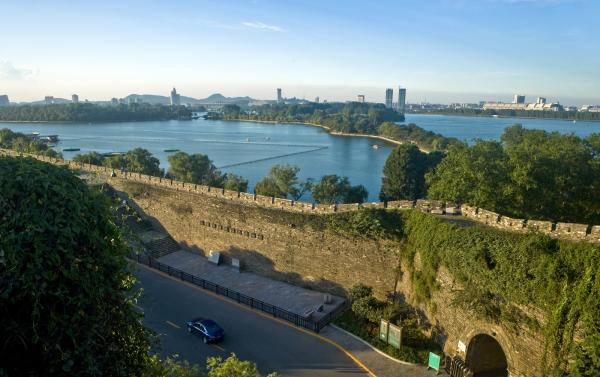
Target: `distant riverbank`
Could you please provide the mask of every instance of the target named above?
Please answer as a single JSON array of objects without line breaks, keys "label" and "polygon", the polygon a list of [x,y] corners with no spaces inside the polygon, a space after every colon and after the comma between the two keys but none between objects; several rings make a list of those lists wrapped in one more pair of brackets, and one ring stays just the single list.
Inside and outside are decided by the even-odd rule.
[{"label": "distant riverbank", "polygon": [[405,114],[410,115],[436,115],[464,117],[487,118],[501,118],[505,119],[510,118],[516,119],[539,120],[550,120],[570,122],[589,122],[600,123],[600,119],[578,119],[574,117],[568,118],[539,117],[532,116],[514,115],[491,114],[463,113],[446,112],[428,111],[424,111],[422,112],[409,112]]},{"label": "distant riverbank", "polygon": [[[398,145],[405,144],[405,142],[391,139],[381,136],[377,135],[361,134],[345,133],[333,131],[328,127],[320,124],[304,122],[288,121],[277,121],[259,120],[241,119],[237,118],[235,119],[219,119],[217,120],[227,121],[250,122],[258,123],[279,124],[292,124],[305,125],[317,127],[324,129],[330,134],[336,136],[363,137],[380,140],[387,142],[391,144]],[[431,151],[418,147],[423,152],[428,153]]]}]

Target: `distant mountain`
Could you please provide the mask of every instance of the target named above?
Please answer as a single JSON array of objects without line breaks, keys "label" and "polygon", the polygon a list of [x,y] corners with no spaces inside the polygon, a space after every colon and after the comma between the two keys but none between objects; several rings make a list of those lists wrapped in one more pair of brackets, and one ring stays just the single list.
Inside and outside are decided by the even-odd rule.
[{"label": "distant mountain", "polygon": [[[248,106],[248,103],[253,100],[250,96],[238,97],[226,97],[219,93],[215,93],[203,99],[198,99],[191,97],[181,96],[180,100],[182,104],[200,105],[205,104],[235,104],[243,107]],[[130,94],[123,98],[126,103],[140,101],[144,103],[154,104],[169,105],[170,103],[170,97],[166,96],[147,94]],[[54,98],[54,103],[57,104],[71,103],[72,101],[68,99],[58,98]],[[43,100],[20,104],[42,105],[45,104],[45,100]],[[110,101],[89,101],[93,103],[103,105],[110,104]]]},{"label": "distant mountain", "polygon": [[[220,103],[227,104],[236,104],[246,106],[253,99],[247,96],[243,97],[226,97],[219,93],[215,93],[204,99],[198,99],[191,97],[181,96],[180,100],[182,104],[190,104],[195,105]],[[154,104],[161,104],[166,105],[170,104],[170,97],[166,96],[142,94],[143,95],[135,94],[131,94],[124,98],[128,102],[130,98],[134,101],[140,98],[142,102]]]}]

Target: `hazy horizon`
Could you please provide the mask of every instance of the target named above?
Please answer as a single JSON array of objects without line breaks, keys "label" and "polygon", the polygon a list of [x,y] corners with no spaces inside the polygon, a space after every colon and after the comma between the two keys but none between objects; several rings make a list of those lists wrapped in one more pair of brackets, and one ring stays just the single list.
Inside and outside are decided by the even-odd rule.
[{"label": "hazy horizon", "polygon": [[407,87],[407,102],[449,103],[488,100],[511,101],[513,94],[525,94],[531,102],[539,95],[566,105],[600,104],[600,52],[592,46],[600,30],[600,26],[595,20],[600,4],[591,0],[436,0],[415,4],[408,1],[383,2],[374,4],[352,1],[282,3],[262,0],[221,3],[211,1],[129,2],[106,1],[102,2],[30,1],[26,3],[8,0],[0,4],[0,32],[4,36],[0,44],[0,94],[7,94],[12,102],[37,101],[48,95],[66,98],[75,93],[83,100],[97,101],[134,94],[168,95],[173,86],[184,96],[202,98],[217,92],[230,97],[246,95],[257,99],[275,99],[275,88],[280,87],[286,97],[340,101],[354,100],[358,94],[365,94],[367,101],[383,102],[385,88],[393,88],[396,96],[398,86]]}]

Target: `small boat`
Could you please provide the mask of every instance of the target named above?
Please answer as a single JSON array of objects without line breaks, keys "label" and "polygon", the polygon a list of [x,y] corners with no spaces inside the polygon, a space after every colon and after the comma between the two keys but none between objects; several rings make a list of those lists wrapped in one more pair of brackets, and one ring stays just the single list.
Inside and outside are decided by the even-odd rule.
[{"label": "small boat", "polygon": [[246,138],[246,142],[250,142],[250,138]]},{"label": "small boat", "polygon": [[109,157],[121,155],[125,154],[125,152],[109,152],[105,153],[102,153],[102,156],[107,157]]},{"label": "small boat", "polygon": [[378,144],[372,144],[372,148],[375,149],[379,149],[380,147],[380,145]]},{"label": "small boat", "polygon": [[575,123],[578,121],[574,120],[571,122]]},{"label": "small boat", "polygon": [[71,152],[80,151],[80,148],[63,148],[62,151],[65,152]]},{"label": "small boat", "polygon": [[179,149],[165,149],[164,152],[171,153],[175,152],[179,152]]},{"label": "small boat", "polygon": [[493,114],[492,117],[494,118],[498,118],[498,115],[497,114]]},{"label": "small boat", "polygon": [[269,141],[270,139],[270,137],[265,137],[265,140]]}]

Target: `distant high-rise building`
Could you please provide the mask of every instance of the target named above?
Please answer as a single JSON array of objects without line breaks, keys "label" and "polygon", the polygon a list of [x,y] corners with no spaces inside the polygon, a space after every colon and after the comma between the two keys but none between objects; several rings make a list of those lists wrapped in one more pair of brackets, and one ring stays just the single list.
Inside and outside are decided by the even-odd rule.
[{"label": "distant high-rise building", "polygon": [[180,104],[180,95],[177,93],[175,88],[173,88],[170,95],[170,102],[171,106],[179,106]]},{"label": "distant high-rise building", "polygon": [[385,94],[386,92],[385,99],[385,104],[386,108],[392,108],[393,98],[393,89],[389,88],[387,88]]},{"label": "distant high-rise building", "polygon": [[537,104],[546,104],[547,100],[545,97],[538,97],[536,101]]},{"label": "distant high-rise building", "polygon": [[524,104],[525,102],[525,97],[524,95],[520,95],[516,94],[517,95],[514,95],[513,103],[516,104]]},{"label": "distant high-rise building", "polygon": [[282,94],[282,90],[281,88],[277,88],[277,102],[280,103],[283,101]]},{"label": "distant high-rise building", "polygon": [[8,95],[0,95],[0,107],[9,106],[10,102],[9,101]]},{"label": "distant high-rise building", "polygon": [[54,102],[54,97],[52,96],[45,96],[44,101],[46,105],[53,104]]},{"label": "distant high-rise building", "polygon": [[361,103],[364,103],[365,101],[365,96],[363,95],[357,95],[357,101]]},{"label": "distant high-rise building", "polygon": [[72,103],[79,103],[79,98],[77,94],[73,94],[72,97]]},{"label": "distant high-rise building", "polygon": [[400,87],[398,91],[398,95],[397,110],[398,112],[403,113],[405,112],[406,104],[406,88],[402,88]]},{"label": "distant high-rise building", "polygon": [[316,98],[315,96],[315,101],[313,102],[318,103],[320,102],[320,99],[318,95]]}]

